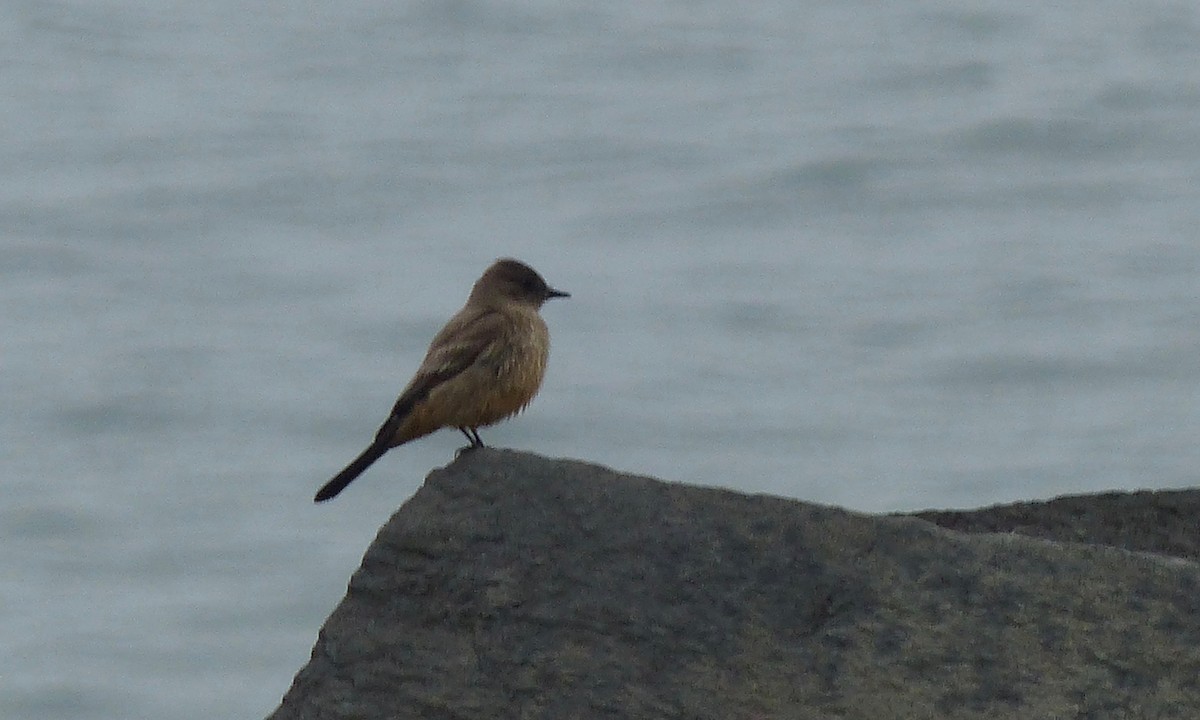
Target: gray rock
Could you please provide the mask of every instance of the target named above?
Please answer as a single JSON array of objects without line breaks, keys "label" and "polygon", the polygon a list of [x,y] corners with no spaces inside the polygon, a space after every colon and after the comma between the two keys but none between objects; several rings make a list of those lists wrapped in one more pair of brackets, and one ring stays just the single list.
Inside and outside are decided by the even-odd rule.
[{"label": "gray rock", "polygon": [[1189,561],[1086,544],[1053,542],[1014,534],[963,535],[918,518],[867,516],[790,500],[663,482],[576,462],[484,448],[431,473],[422,488],[384,525],[350,582],[348,593],[321,630],[312,655],[271,719],[710,718],[724,720],[776,718],[1200,718],[1200,567]]},{"label": "gray rock", "polygon": [[1105,545],[1134,551],[1149,552],[1200,561],[1200,492],[1193,490],[1146,491],[1061,497],[1050,501],[1019,503],[966,511],[924,511],[916,515],[941,526],[962,532],[979,533],[1011,532],[1050,540]]}]

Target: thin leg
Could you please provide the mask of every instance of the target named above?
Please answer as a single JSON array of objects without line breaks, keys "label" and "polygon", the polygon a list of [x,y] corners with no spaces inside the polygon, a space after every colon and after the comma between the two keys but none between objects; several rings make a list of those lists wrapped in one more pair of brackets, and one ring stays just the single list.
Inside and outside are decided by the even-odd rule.
[{"label": "thin leg", "polygon": [[460,426],[458,429],[465,435],[470,443],[470,447],[473,448],[484,447],[484,443],[475,428],[469,428],[465,426]]}]

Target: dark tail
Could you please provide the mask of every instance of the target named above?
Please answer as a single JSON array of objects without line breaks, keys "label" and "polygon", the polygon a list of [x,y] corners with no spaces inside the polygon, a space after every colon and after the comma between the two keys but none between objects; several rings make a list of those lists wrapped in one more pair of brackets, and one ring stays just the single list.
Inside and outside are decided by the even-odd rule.
[{"label": "dark tail", "polygon": [[314,502],[322,502],[333,498],[385,453],[389,448],[384,444],[372,444],[340,472],[320,489],[315,495]]}]

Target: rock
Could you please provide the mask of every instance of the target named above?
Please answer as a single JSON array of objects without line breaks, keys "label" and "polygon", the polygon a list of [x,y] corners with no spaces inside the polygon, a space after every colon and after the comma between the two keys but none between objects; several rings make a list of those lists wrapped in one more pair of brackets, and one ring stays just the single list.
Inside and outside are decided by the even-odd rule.
[{"label": "rock", "polygon": [[1050,501],[1019,503],[968,511],[925,511],[915,515],[944,527],[962,532],[977,533],[1011,532],[1050,540],[1105,545],[1133,551],[1150,552],[1200,561],[1200,492],[1193,490],[1174,491],[1146,491],[1061,497]]},{"label": "rock", "polygon": [[[915,517],[870,516],[784,499],[669,483],[570,461],[484,448],[431,473],[422,488],[384,525],[350,582],[348,593],[321,630],[312,655],[271,719],[709,718],[724,720],[776,718],[1193,718],[1200,716],[1200,569],[1194,562],[1100,546],[1048,541],[1015,534],[960,534]],[[955,515],[965,528],[990,527],[968,513]]]}]

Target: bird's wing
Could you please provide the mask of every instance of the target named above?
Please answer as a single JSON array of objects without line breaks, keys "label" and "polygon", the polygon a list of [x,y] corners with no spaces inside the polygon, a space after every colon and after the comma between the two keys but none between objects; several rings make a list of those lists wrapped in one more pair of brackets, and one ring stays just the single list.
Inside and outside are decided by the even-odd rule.
[{"label": "bird's wing", "polygon": [[387,441],[416,405],[426,399],[435,388],[460,374],[484,357],[496,351],[496,339],[502,335],[503,315],[493,310],[464,310],[447,323],[431,342],[430,348],[412,380],[399,396],[389,416],[377,433],[376,442]]}]

